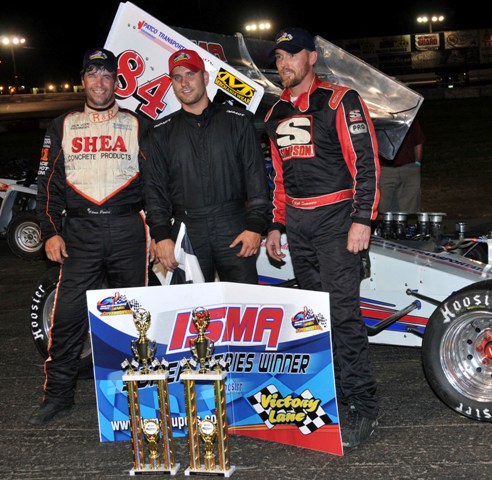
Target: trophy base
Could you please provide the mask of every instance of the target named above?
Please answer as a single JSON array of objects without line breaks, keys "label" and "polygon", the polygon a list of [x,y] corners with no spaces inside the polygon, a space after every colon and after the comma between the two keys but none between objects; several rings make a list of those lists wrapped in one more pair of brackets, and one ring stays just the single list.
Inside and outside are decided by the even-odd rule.
[{"label": "trophy base", "polygon": [[207,381],[211,381],[224,380],[227,375],[227,371],[207,371],[206,373],[192,372],[186,371],[180,374],[180,380],[184,380]]},{"label": "trophy base", "polygon": [[180,465],[178,462],[176,465],[169,469],[163,467],[155,468],[156,469],[151,468],[150,464],[145,464],[145,466],[140,469],[132,468],[129,473],[132,476],[139,475],[164,473],[172,475],[176,475],[176,474],[179,469]]},{"label": "trophy base", "polygon": [[225,470],[221,470],[216,468],[215,470],[209,470],[205,469],[204,465],[202,465],[202,468],[196,469],[191,469],[191,467],[189,467],[184,471],[185,476],[196,475],[200,474],[203,475],[218,475],[226,477],[230,477],[235,470],[236,468],[235,466],[231,466],[229,469]]}]

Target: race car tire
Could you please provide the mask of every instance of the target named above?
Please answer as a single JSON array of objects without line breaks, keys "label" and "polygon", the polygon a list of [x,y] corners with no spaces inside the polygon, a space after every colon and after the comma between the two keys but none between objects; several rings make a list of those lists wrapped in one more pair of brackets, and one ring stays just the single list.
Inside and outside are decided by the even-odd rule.
[{"label": "race car tire", "polygon": [[29,261],[34,261],[44,259],[44,245],[41,239],[41,230],[35,214],[31,212],[25,211],[14,216],[7,227],[6,236],[7,242],[10,249],[16,256]]},{"label": "race car tire", "polygon": [[424,334],[422,345],[422,362],[427,381],[435,393],[447,406],[466,417],[483,422],[492,422],[492,281],[488,280],[470,285],[452,294],[438,306],[429,319]]},{"label": "race car tire", "polygon": [[[57,284],[59,276],[59,267],[55,266],[48,269],[41,277],[35,289],[31,299],[30,316],[30,322],[31,334],[38,351],[45,360],[48,356],[48,350],[49,330],[51,326],[51,314],[53,309]],[[92,369],[92,358],[90,336],[87,335],[80,358],[79,372],[79,376],[90,376]]]},{"label": "race car tire", "polygon": [[[30,327],[33,340],[38,351],[45,360],[48,355],[48,348],[49,330],[51,326],[51,315],[54,304],[55,296],[59,275],[59,267],[55,266],[48,269],[41,277],[32,295],[30,311]],[[91,349],[90,334],[87,335],[80,358],[79,377],[87,377],[92,375],[92,354]],[[149,268],[149,286],[159,285],[160,283],[153,272]],[[104,284],[102,288],[107,288]]]}]

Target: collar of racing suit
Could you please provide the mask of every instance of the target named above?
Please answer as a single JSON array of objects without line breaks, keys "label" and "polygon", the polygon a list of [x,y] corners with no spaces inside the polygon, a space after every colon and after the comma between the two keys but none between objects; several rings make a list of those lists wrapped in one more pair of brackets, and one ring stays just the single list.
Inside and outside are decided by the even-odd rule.
[{"label": "collar of racing suit", "polygon": [[215,110],[215,104],[209,101],[207,107],[203,110],[201,114],[195,114],[187,111],[181,108],[181,112],[188,121],[195,126],[202,127],[207,126],[209,120],[212,116]]},{"label": "collar of racing suit", "polygon": [[98,109],[85,104],[85,112],[89,119],[93,123],[99,123],[111,120],[115,117],[119,110],[119,107],[115,100],[113,103],[106,107],[101,109]]},{"label": "collar of racing suit", "polygon": [[[293,103],[294,107],[298,108],[302,112],[308,111],[309,107],[310,95],[317,89],[321,82],[316,73],[313,78],[312,82],[308,90],[300,94],[297,98]],[[291,96],[290,90],[287,87],[282,93],[280,98],[284,101],[290,102]]]}]

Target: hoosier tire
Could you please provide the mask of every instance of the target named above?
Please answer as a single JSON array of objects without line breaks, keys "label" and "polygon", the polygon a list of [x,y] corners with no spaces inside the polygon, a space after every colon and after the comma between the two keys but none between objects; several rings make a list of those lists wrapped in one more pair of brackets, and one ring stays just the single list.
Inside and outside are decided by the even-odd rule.
[{"label": "hoosier tire", "polygon": [[[48,352],[49,330],[51,326],[51,316],[54,304],[55,296],[59,275],[59,266],[54,266],[46,271],[40,279],[35,289],[31,299],[30,316],[30,324],[31,334],[37,349],[45,360],[48,356]],[[92,373],[92,358],[90,334],[88,334],[84,344],[80,359],[79,376],[90,376]],[[149,269],[149,285],[159,285],[160,283],[153,271]]]},{"label": "hoosier tire", "polygon": [[[31,334],[38,351],[45,360],[48,356],[48,352],[49,330],[51,326],[51,316],[54,304],[55,296],[59,275],[59,267],[55,266],[47,270],[40,279],[32,295],[30,313],[30,324]],[[90,336],[87,335],[80,358],[80,362],[79,373],[85,375],[92,370],[92,358]]]},{"label": "hoosier tire", "polygon": [[425,375],[432,389],[441,400],[455,411],[471,419],[484,422],[492,422],[492,281],[483,281],[468,286],[454,293],[441,303],[431,316],[425,330],[422,346],[422,358]]}]

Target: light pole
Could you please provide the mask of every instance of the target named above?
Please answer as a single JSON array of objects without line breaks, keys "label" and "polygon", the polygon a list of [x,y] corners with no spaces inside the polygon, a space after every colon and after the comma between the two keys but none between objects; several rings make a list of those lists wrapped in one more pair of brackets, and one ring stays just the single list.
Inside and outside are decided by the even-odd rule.
[{"label": "light pole", "polygon": [[422,23],[427,23],[429,27],[429,33],[432,33],[432,24],[435,23],[439,23],[444,21],[445,17],[444,16],[439,14],[437,14],[430,16],[424,15],[417,17],[417,22]]},{"label": "light pole", "polygon": [[19,81],[18,83],[18,78],[16,65],[15,54],[15,48],[20,45],[24,44],[26,42],[25,38],[16,36],[1,36],[1,43],[6,46],[10,47],[12,59],[14,76],[14,86],[17,91]]},{"label": "light pole", "polygon": [[261,39],[264,32],[268,32],[271,28],[271,24],[269,21],[265,20],[263,21],[249,23],[245,25],[245,30],[249,33],[253,34],[257,33],[258,34],[258,38]]}]

